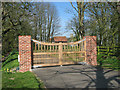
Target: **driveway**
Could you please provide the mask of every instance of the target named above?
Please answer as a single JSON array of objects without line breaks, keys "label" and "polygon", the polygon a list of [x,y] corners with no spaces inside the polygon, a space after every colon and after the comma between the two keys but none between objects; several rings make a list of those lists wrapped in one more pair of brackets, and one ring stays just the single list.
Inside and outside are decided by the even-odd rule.
[{"label": "driveway", "polygon": [[37,76],[39,78],[43,81],[47,89],[48,88],[120,88],[120,76],[117,71],[109,70],[111,69],[103,69],[99,67],[94,67],[86,65],[70,65],[66,66],[62,66],[50,67],[39,68],[33,69],[33,71]]}]

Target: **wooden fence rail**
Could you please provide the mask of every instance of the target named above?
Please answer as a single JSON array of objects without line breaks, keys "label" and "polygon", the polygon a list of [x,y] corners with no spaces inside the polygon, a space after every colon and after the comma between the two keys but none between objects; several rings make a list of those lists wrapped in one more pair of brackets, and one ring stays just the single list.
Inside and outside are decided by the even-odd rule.
[{"label": "wooden fence rail", "polygon": [[115,56],[117,51],[120,50],[120,46],[108,47],[110,46],[97,46],[97,54],[99,55],[100,54],[104,54],[108,56]]}]

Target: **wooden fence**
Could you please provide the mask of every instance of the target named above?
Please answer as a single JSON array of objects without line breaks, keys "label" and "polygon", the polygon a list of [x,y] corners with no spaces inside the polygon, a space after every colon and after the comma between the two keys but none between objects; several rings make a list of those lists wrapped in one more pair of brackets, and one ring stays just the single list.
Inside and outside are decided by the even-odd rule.
[{"label": "wooden fence", "polygon": [[97,54],[99,55],[100,54],[104,54],[108,56],[116,56],[116,53],[119,49],[120,51],[120,46],[108,47],[110,46],[97,46]]}]

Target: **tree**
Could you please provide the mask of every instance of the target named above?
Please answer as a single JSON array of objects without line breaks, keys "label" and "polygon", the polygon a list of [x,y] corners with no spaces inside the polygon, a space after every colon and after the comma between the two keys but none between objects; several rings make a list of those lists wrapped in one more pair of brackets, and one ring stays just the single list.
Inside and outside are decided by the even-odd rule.
[{"label": "tree", "polygon": [[[113,10],[113,14],[111,16],[111,26],[112,30],[115,30],[113,34],[113,38],[114,44],[120,46],[120,28],[119,30],[120,26],[120,21],[119,23],[120,19],[120,14],[119,16],[120,12],[120,5],[119,7],[120,2],[113,2],[115,3],[111,2],[108,2],[109,6],[110,5]],[[116,52],[117,57],[118,55],[118,60],[120,60],[120,52],[119,47]]]},{"label": "tree", "polygon": [[79,41],[82,37],[83,39],[84,34],[85,36],[84,25],[84,17],[85,9],[87,8],[87,4],[89,3],[85,2],[78,2],[77,0],[76,5],[77,3],[77,7],[74,6],[72,2],[70,2],[72,6],[76,11],[78,15],[78,19],[79,23],[77,24],[79,24],[78,28],[77,33],[76,33],[78,37],[77,38]]},{"label": "tree", "polygon": [[[33,7],[34,6],[32,10],[32,13],[36,14],[35,15],[36,20],[33,20],[34,25],[32,26],[34,26],[33,31],[34,31],[34,35],[35,39],[37,39],[41,41],[45,41],[49,42],[50,38],[51,37],[52,37],[58,32],[59,28],[59,19],[57,15],[57,12],[55,6],[49,3],[33,3]],[[36,38],[37,35],[39,38]]]},{"label": "tree", "polygon": [[[109,5],[106,1],[106,3],[101,3],[95,2],[97,3],[89,3],[89,7],[88,10],[89,8],[88,14],[89,12],[89,19],[85,22],[87,23],[86,28],[87,29],[92,33],[88,33],[91,35],[95,34],[96,36],[97,34],[98,41],[98,45],[113,46],[117,44],[116,42],[118,42],[117,34],[118,30],[118,21],[117,17],[118,19],[118,14],[116,14],[116,13],[112,7],[110,6]],[[117,24],[113,24],[113,22],[115,23]]]},{"label": "tree", "polygon": [[70,22],[68,22],[67,28],[68,30],[72,30],[75,36],[73,37],[75,37],[75,41],[77,41],[81,38],[78,37],[80,37],[79,34],[80,36],[79,31],[79,23],[78,18],[74,17],[73,18]]},{"label": "tree", "polygon": [[2,53],[3,55],[15,49],[17,50],[18,48],[18,36],[21,35],[29,35],[31,34],[31,30],[32,30],[30,25],[29,23],[29,19],[27,18],[31,17],[30,10],[29,12],[30,3],[22,2],[17,2],[19,3],[13,2],[2,2],[2,49],[3,47],[2,52],[4,53]]}]

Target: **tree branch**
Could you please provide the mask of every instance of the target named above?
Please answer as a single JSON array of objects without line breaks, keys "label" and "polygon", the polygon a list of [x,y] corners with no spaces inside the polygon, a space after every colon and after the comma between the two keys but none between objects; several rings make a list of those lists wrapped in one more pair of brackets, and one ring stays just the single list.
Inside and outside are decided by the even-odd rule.
[{"label": "tree branch", "polygon": [[72,3],[73,2],[70,2],[73,8],[78,12],[78,11],[74,6]]}]

